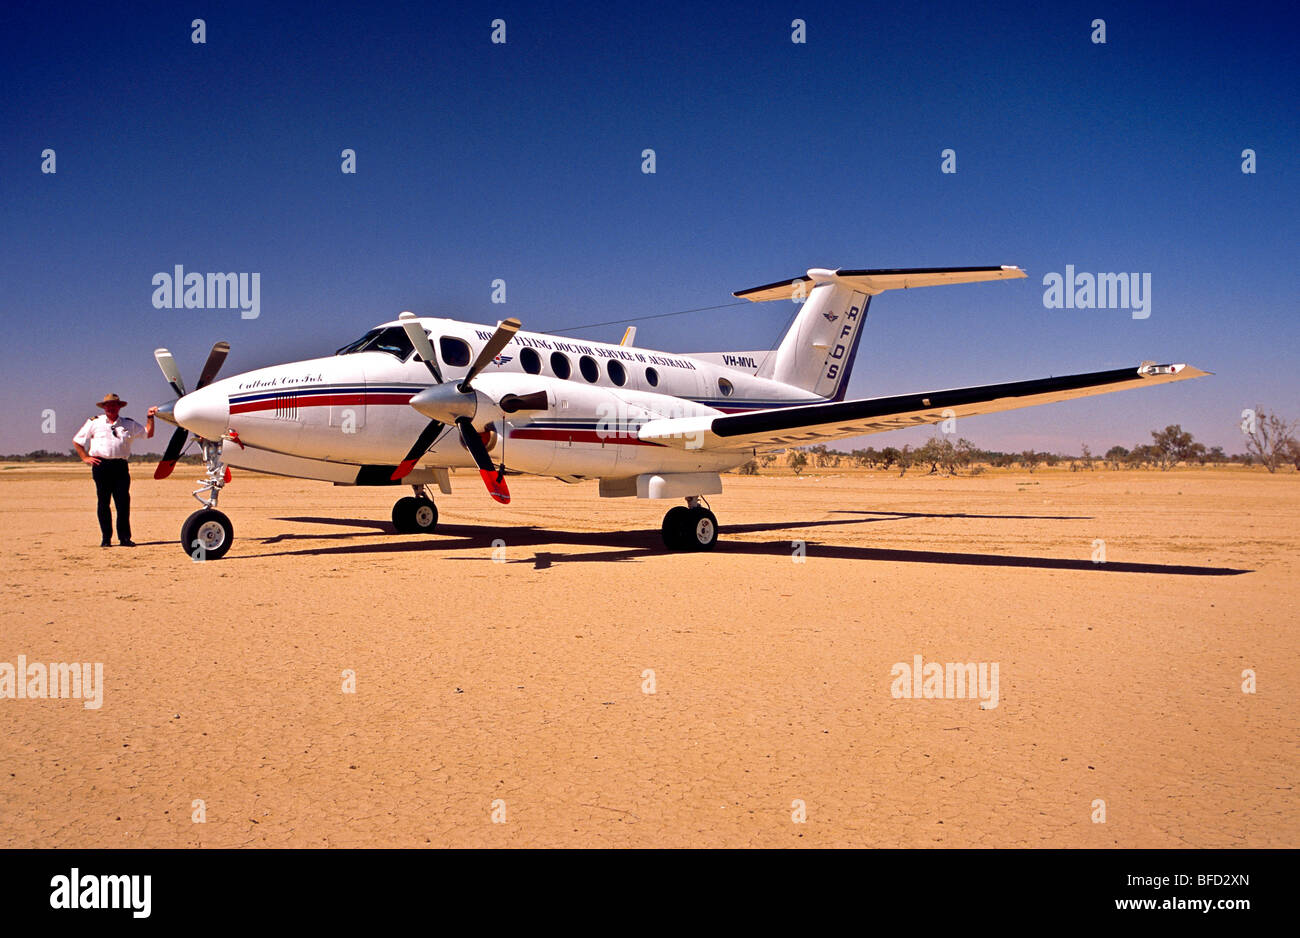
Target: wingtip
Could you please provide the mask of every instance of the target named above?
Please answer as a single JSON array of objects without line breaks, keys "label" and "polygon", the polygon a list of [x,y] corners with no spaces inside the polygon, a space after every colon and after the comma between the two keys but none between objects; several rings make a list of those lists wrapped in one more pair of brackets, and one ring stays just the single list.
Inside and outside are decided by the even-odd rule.
[{"label": "wingtip", "polygon": [[1146,378],[1161,377],[1183,380],[1212,375],[1214,373],[1206,371],[1185,363],[1158,364],[1154,361],[1149,360],[1141,362],[1137,369],[1138,376]]}]

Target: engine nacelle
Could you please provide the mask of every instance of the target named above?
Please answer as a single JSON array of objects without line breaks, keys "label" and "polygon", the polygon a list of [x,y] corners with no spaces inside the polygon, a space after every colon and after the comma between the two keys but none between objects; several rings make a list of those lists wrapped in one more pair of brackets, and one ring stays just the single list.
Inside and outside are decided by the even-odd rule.
[{"label": "engine nacelle", "polygon": [[592,385],[540,375],[480,375],[473,384],[482,395],[500,403],[509,396],[540,404],[540,392],[546,393],[546,409],[531,408],[503,414],[497,405],[495,422],[507,428],[503,454],[507,467],[534,474],[609,478],[631,476],[649,472],[688,472],[728,468],[736,463],[734,455],[696,451],[639,440],[638,429],[650,421],[678,417],[715,415],[721,412],[695,402],[657,393]]}]

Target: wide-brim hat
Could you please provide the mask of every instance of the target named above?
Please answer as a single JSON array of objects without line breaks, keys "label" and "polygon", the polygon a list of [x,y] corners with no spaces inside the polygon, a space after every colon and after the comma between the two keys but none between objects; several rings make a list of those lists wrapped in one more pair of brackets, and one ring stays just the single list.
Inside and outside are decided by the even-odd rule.
[{"label": "wide-brim hat", "polygon": [[96,402],[96,406],[103,408],[108,404],[112,403],[117,404],[120,406],[127,406],[128,402],[119,398],[118,394],[108,393],[101,401]]}]

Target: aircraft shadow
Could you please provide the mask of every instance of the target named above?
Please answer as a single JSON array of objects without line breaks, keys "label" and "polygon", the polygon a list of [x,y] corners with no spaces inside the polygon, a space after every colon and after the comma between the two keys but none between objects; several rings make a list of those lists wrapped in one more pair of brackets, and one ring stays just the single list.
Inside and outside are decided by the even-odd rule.
[{"label": "aircraft shadow", "polygon": [[1092,516],[1029,515],[951,513],[937,513],[838,509],[829,511],[833,514],[878,515],[900,518],[936,518],[959,519],[1031,520],[1092,520]]},{"label": "aircraft shadow", "polygon": [[[512,554],[521,549],[565,546],[601,548],[587,552],[566,554],[536,549],[531,556],[506,559],[507,564],[526,563],[543,570],[557,563],[634,561],[666,553],[658,528],[605,532],[564,531],[525,526],[503,528],[450,524],[440,524],[435,535],[404,535],[398,540],[340,546],[320,546],[253,554],[231,553],[226,560],[276,556],[304,556],[456,551],[475,547],[491,552],[493,539],[503,539]],[[1248,569],[1178,564],[1119,562],[1094,563],[1088,559],[1042,557],[835,545],[805,539],[808,557],[892,563],[914,563],[1085,571],[1097,573],[1136,573],[1193,576],[1231,576],[1254,572]],[[881,512],[839,512],[876,517],[723,526],[714,554],[791,557],[791,540],[735,541],[726,535],[754,534],[895,520],[912,517],[1080,520],[1074,516],[1024,516]],[[327,524],[352,528],[352,532],[336,534],[282,534],[260,540],[264,546],[291,541],[354,539],[358,537],[398,537],[389,521],[310,517],[283,517],[274,520],[296,523]],[[490,553],[480,557],[453,557],[448,559],[469,562],[491,562]]]}]

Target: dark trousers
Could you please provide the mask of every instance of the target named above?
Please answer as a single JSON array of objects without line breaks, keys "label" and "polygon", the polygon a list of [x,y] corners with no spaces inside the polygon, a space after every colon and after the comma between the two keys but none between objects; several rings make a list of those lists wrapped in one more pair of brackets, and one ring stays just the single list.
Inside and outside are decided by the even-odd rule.
[{"label": "dark trousers", "polygon": [[100,464],[92,466],[92,475],[96,485],[97,497],[97,514],[103,542],[110,541],[112,527],[111,498],[117,510],[117,534],[120,542],[131,540],[130,515],[130,480],[128,462],[124,459],[101,459]]}]

